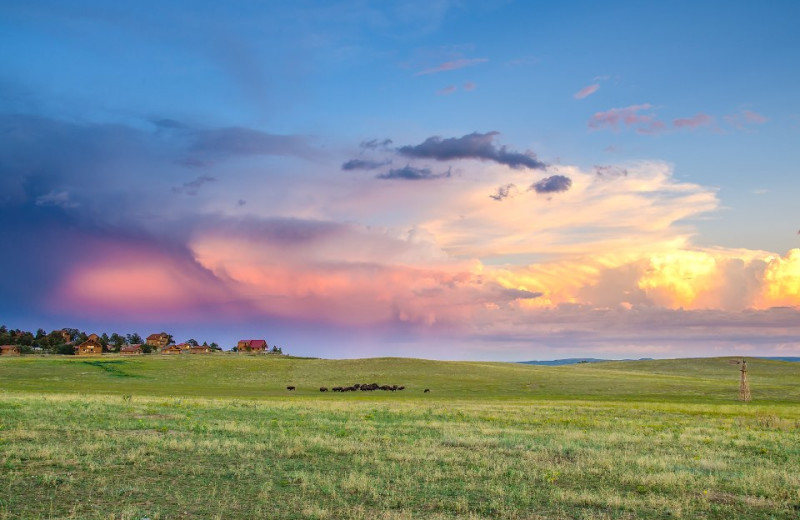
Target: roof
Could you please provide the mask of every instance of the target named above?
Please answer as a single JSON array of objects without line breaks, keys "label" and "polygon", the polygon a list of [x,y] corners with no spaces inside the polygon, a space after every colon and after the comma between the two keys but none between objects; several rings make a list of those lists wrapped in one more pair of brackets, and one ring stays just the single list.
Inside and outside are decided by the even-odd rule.
[{"label": "roof", "polygon": [[18,346],[16,345],[1,345],[0,348],[0,350],[7,350],[14,349],[18,349]]},{"label": "roof", "polygon": [[141,344],[136,344],[132,345],[124,346],[119,350],[122,352],[134,352],[138,350],[141,350]]},{"label": "roof", "polygon": [[240,342],[245,341],[250,348],[255,348],[266,349],[267,345],[266,341],[262,339],[258,340],[252,339],[254,340],[241,340]]}]

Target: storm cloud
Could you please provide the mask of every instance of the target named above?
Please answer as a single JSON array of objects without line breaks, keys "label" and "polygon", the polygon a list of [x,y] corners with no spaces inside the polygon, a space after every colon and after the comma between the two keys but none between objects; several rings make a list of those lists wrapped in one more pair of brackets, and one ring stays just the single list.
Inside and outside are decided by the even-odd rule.
[{"label": "storm cloud", "polygon": [[506,198],[510,196],[512,190],[516,190],[516,184],[510,183],[505,185],[497,187],[497,192],[494,194],[488,196],[497,201],[501,201]]},{"label": "storm cloud", "polygon": [[173,193],[184,193],[187,195],[193,196],[197,195],[198,191],[203,185],[208,183],[217,181],[217,179],[213,177],[206,175],[202,175],[191,181],[182,184],[182,186],[172,188]]},{"label": "storm cloud", "polygon": [[419,180],[429,180],[443,178],[447,178],[451,176],[450,170],[436,174],[427,168],[418,168],[408,165],[407,164],[404,168],[392,169],[385,173],[375,177],[381,179]]},{"label": "storm cloud", "polygon": [[191,152],[224,155],[270,155],[306,157],[312,153],[311,149],[305,139],[301,136],[273,134],[250,128],[242,127],[229,127],[200,130],[191,133]]},{"label": "storm cloud", "polygon": [[529,189],[537,192],[535,193],[543,194],[563,192],[568,191],[572,185],[572,180],[568,177],[561,175],[554,175],[543,179],[533,184]]},{"label": "storm cloud", "polygon": [[506,146],[496,147],[493,142],[495,136],[500,135],[495,130],[483,134],[475,132],[458,138],[442,138],[438,136],[430,137],[420,144],[413,146],[409,145],[398,148],[397,152],[408,157],[446,161],[460,159],[473,159],[496,162],[517,169],[527,168],[545,170],[548,165],[538,160],[533,152],[528,151],[524,153],[508,150]]},{"label": "storm cloud", "polygon": [[382,140],[376,139],[367,140],[360,143],[360,147],[363,148],[373,150],[380,148],[386,148],[391,145],[393,141],[387,138]]},{"label": "storm cloud", "polygon": [[378,161],[359,159],[352,159],[342,164],[342,170],[348,171],[353,170],[374,170],[391,164],[391,160]]}]

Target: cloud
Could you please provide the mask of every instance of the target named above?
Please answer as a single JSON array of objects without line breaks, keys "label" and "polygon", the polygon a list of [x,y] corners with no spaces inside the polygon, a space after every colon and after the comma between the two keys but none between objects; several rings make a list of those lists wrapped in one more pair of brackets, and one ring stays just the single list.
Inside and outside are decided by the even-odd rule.
[{"label": "cloud", "polygon": [[35,204],[38,206],[56,206],[64,208],[71,208],[78,207],[79,204],[71,200],[70,195],[68,191],[51,191],[43,195],[39,196],[35,199]]},{"label": "cloud", "polygon": [[748,110],[743,110],[739,113],[724,116],[723,119],[730,125],[740,130],[744,130],[748,125],[760,125],[768,122],[768,118],[756,112]]},{"label": "cloud", "polygon": [[463,89],[466,91],[472,91],[476,89],[477,87],[477,85],[473,82],[467,82],[463,84]]},{"label": "cloud", "polygon": [[380,148],[386,148],[392,144],[392,140],[387,138],[382,140],[378,139],[373,139],[361,142],[359,146],[362,148],[373,150]]},{"label": "cloud", "polygon": [[598,177],[603,178],[627,177],[628,173],[627,169],[614,165],[594,165],[594,169],[595,173]]},{"label": "cloud", "polygon": [[457,91],[457,87],[452,85],[445,87],[436,91],[437,96],[438,95],[449,95]]},{"label": "cloud", "polygon": [[202,175],[191,181],[184,183],[179,187],[173,187],[172,190],[175,193],[184,193],[187,195],[193,196],[197,195],[199,189],[205,184],[212,182],[217,182],[216,178],[206,175]]},{"label": "cloud", "polygon": [[272,134],[258,130],[242,127],[228,127],[203,130],[197,130],[191,133],[191,143],[190,148],[192,152],[216,155],[270,155],[306,157],[314,153],[304,137],[297,136]]},{"label": "cloud", "polygon": [[661,121],[656,120],[652,120],[635,129],[637,133],[645,135],[653,135],[661,133],[667,130],[666,125]]},{"label": "cloud", "polygon": [[407,165],[404,168],[392,169],[388,172],[383,174],[377,175],[376,178],[381,179],[421,180],[429,180],[441,178],[447,178],[451,176],[450,170],[437,174],[432,173],[431,169],[425,168],[418,168]]},{"label": "cloud", "polygon": [[762,124],[767,122],[769,120],[765,116],[749,110],[744,110],[742,113],[745,119],[748,123],[757,124]]},{"label": "cloud", "polygon": [[373,170],[391,164],[391,160],[380,161],[359,159],[352,159],[342,164],[341,169],[346,171],[353,170]]},{"label": "cloud", "polygon": [[464,58],[451,61],[444,62],[438,65],[418,72],[414,74],[415,77],[420,76],[434,74],[442,72],[460,69],[489,61],[487,58],[476,58],[468,59]]},{"label": "cloud", "polygon": [[629,126],[643,124],[652,124],[655,120],[654,116],[640,114],[641,111],[650,110],[652,105],[645,103],[646,104],[634,105],[622,108],[613,108],[609,110],[595,113],[588,121],[589,128],[594,130],[607,129],[618,130],[620,125]]},{"label": "cloud", "polygon": [[568,177],[561,175],[554,175],[543,179],[531,185],[529,189],[535,191],[540,194],[564,192],[569,190],[572,185],[572,180]]},{"label": "cloud", "polygon": [[151,119],[151,123],[155,126],[159,128],[166,129],[185,129],[189,127],[180,122],[176,120],[168,118],[163,118],[161,119]]},{"label": "cloud", "polygon": [[600,84],[592,84],[581,89],[572,96],[576,99],[583,99],[593,94],[600,88]]},{"label": "cloud", "polygon": [[516,185],[511,183],[498,187],[496,193],[488,196],[492,199],[496,201],[501,201],[511,195],[512,190],[518,191]]},{"label": "cloud", "polygon": [[547,165],[537,159],[535,154],[530,151],[523,153],[508,150],[506,146],[494,147],[493,138],[500,132],[492,131],[484,134],[475,132],[459,138],[449,138],[443,139],[437,136],[430,137],[418,145],[401,147],[397,150],[400,154],[410,157],[432,159],[443,161],[459,159],[473,159],[493,161],[517,169],[524,168],[545,170]]},{"label": "cloud", "polygon": [[673,120],[673,126],[677,128],[688,128],[693,129],[702,126],[710,125],[713,121],[713,117],[704,113],[699,113],[690,118],[679,118]]}]

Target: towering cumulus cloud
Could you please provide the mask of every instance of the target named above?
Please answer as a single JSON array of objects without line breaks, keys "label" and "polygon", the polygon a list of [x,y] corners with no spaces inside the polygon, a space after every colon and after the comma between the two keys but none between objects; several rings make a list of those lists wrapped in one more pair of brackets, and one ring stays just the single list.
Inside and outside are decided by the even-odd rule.
[{"label": "towering cumulus cloud", "polygon": [[538,160],[535,154],[529,151],[522,153],[508,150],[506,146],[496,147],[493,143],[494,138],[500,132],[492,131],[483,134],[475,132],[459,138],[442,138],[438,136],[430,137],[420,144],[412,146],[410,145],[399,147],[397,152],[408,157],[439,160],[444,161],[459,159],[475,159],[487,161],[493,161],[517,169],[546,169],[546,164]]}]

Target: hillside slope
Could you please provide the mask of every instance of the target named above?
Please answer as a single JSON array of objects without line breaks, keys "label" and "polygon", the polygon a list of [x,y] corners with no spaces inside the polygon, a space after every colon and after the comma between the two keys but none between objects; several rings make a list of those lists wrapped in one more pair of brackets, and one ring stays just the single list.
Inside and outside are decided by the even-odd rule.
[{"label": "hillside slope", "polygon": [[[334,360],[225,355],[210,356],[146,356],[135,358],[108,356],[99,358],[53,357],[0,358],[0,376],[3,391],[10,391],[259,398],[280,396],[355,399],[429,399],[433,398],[478,399],[590,399],[699,402],[731,402],[737,399],[739,368],[720,358],[611,362],[553,367],[491,362],[456,362],[398,358],[376,358],[349,360]],[[750,360],[749,373],[754,401],[800,403],[800,365],[780,361]],[[372,383],[405,385],[404,392],[358,392],[342,394],[320,394],[319,387]],[[298,388],[291,394],[285,389],[288,384]],[[431,388],[431,394],[422,394],[425,388]]]}]

